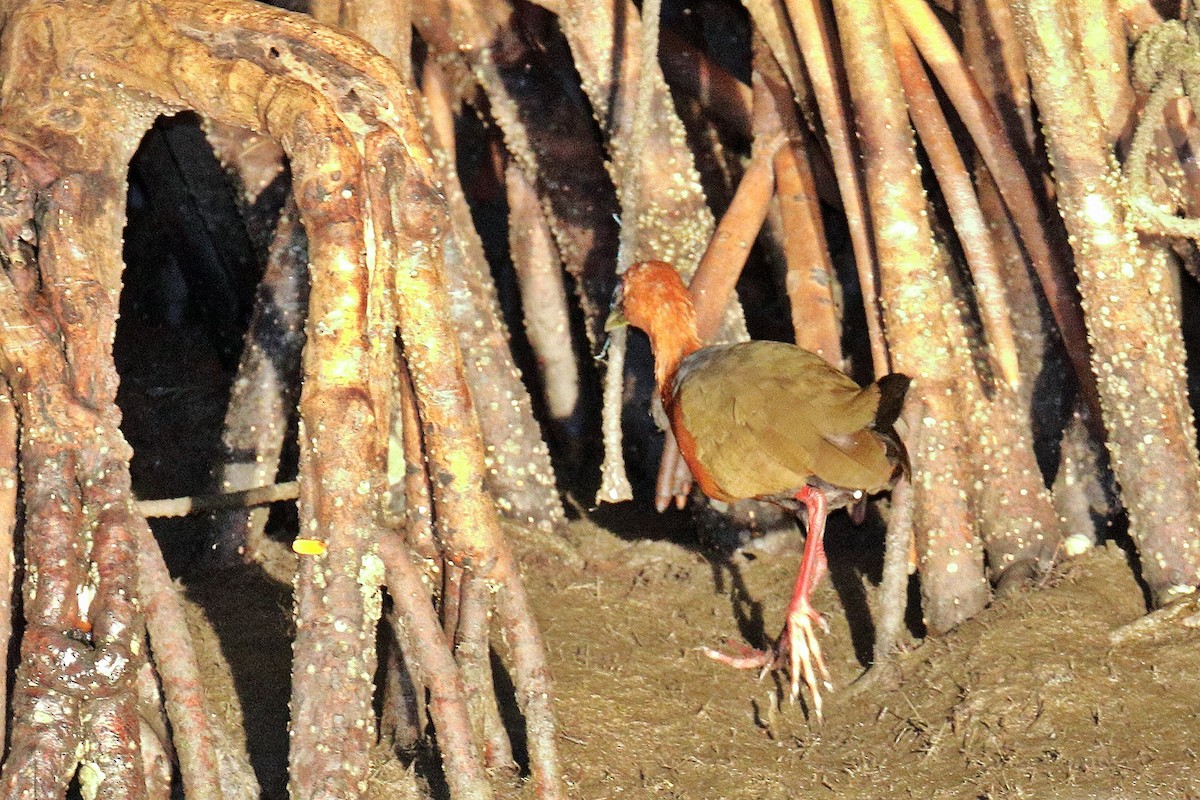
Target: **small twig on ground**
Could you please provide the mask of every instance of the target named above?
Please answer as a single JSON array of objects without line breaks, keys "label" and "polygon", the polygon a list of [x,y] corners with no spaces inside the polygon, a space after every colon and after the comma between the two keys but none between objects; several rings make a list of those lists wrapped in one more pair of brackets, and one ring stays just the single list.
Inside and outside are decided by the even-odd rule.
[{"label": "small twig on ground", "polygon": [[141,500],[136,503],[137,510],[146,518],[173,518],[221,510],[238,509],[298,499],[299,481],[289,481],[235,492],[152,500]]}]

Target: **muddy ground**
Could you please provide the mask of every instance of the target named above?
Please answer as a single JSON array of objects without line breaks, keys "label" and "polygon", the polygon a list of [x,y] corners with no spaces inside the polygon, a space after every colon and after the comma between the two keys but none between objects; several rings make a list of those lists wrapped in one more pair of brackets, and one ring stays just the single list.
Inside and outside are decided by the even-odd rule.
[{"label": "muddy ground", "polygon": [[[1143,614],[1142,595],[1120,550],[1105,548],[1065,565],[1049,586],[1005,599],[947,637],[914,642],[902,658],[896,683],[848,695],[843,689],[863,672],[838,593],[827,582],[816,595],[832,626],[822,643],[837,687],[827,702],[824,725],[815,725],[802,704],[776,703],[782,692],[778,682],[715,665],[694,649],[725,637],[741,640],[728,574],[694,551],[666,541],[620,542],[604,531],[580,525],[573,533],[597,565],[582,577],[530,569],[530,581],[548,640],[558,686],[564,753],[574,797],[771,798],[1076,798],[1200,796],[1195,732],[1200,724],[1200,632],[1178,626],[1115,649],[1108,634]],[[781,553],[740,564],[747,602],[761,605],[769,633],[778,630],[797,558]]]},{"label": "muddy ground", "polygon": [[[849,621],[835,589],[827,582],[815,596],[831,625],[822,643],[838,690],[827,698],[824,725],[815,725],[804,702],[790,703],[779,680],[733,670],[708,660],[695,648],[728,639],[755,642],[780,624],[799,550],[735,558],[729,565],[680,542],[648,538],[629,540],[582,520],[567,535],[589,562],[582,572],[527,552],[525,575],[548,647],[556,688],[561,750],[571,797],[592,800],[621,797],[704,798],[1200,798],[1196,731],[1200,729],[1200,631],[1175,623],[1115,647],[1108,636],[1143,614],[1143,597],[1121,550],[1109,545],[1068,563],[1044,587],[1010,596],[946,637],[911,641],[895,679],[859,692],[845,689],[862,671]],[[224,719],[245,730],[267,797],[283,797],[290,599],[287,589],[252,569],[189,582],[194,628],[203,646],[206,674]],[[381,756],[375,797],[418,797],[402,767]],[[835,549],[831,559],[845,562],[860,556]],[[868,599],[875,589],[869,576],[859,580]]]},{"label": "muddy ground", "polygon": [[[554,674],[562,756],[570,797],[586,800],[609,798],[1200,798],[1200,629],[1171,623],[1114,647],[1109,634],[1144,615],[1144,597],[1123,551],[1111,543],[1063,565],[1039,587],[1009,596],[944,638],[911,638],[894,680],[852,692],[870,648],[870,610],[878,580],[879,536],[831,518],[830,573],[814,599],[832,627],[822,643],[837,689],[827,697],[823,726],[811,720],[805,702],[789,703],[782,682],[715,664],[696,650],[725,640],[760,645],[778,631],[799,555],[799,534],[776,536],[767,547],[729,556],[699,545],[687,516],[616,508],[573,522],[565,536],[586,563],[578,569],[515,536]],[[186,591],[214,711],[248,744],[266,798],[285,798],[291,589],[255,567],[210,574],[189,569],[204,522],[159,522],[156,529]],[[221,372],[178,331],[140,330],[134,314],[122,321],[132,347],[121,356],[126,433],[135,447],[135,488],[145,497],[173,496],[202,490],[224,404]],[[419,769],[401,764],[380,749],[372,794],[382,798],[418,797]]]}]

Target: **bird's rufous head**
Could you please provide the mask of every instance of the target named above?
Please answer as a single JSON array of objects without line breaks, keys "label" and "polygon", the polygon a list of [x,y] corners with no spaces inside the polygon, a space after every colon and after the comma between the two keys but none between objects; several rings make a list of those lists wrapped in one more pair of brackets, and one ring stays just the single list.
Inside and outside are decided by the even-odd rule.
[{"label": "bird's rufous head", "polygon": [[624,322],[643,330],[653,336],[672,330],[685,331],[695,329],[695,312],[687,289],[680,275],[670,264],[659,261],[646,261],[631,265],[621,276],[621,281],[613,299],[613,312],[606,327],[611,328]]}]

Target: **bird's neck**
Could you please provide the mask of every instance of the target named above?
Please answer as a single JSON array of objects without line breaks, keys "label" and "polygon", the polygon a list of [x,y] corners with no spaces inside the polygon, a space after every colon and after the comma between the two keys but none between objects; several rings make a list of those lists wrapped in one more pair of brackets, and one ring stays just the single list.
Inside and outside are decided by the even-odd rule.
[{"label": "bird's neck", "polygon": [[697,332],[694,313],[689,306],[683,312],[666,315],[668,320],[662,320],[663,324],[652,325],[648,333],[653,353],[656,385],[664,402],[668,401],[671,387],[682,360],[703,346]]}]

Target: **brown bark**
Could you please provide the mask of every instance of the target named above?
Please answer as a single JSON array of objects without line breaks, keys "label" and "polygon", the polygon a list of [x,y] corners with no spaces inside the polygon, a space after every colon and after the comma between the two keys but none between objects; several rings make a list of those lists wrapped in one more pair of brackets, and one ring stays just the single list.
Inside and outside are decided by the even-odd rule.
[{"label": "brown bark", "polygon": [[[622,0],[599,3],[567,0],[559,18],[584,87],[606,137],[619,193],[632,173],[630,164],[637,164],[641,193],[637,221],[623,220],[623,225],[636,224],[638,249],[629,254],[631,262],[654,258],[675,264],[686,277],[691,276],[712,235],[715,222],[706,207],[682,125],[672,105],[670,95],[656,60],[646,78],[648,93],[646,118],[638,118],[635,95],[641,76],[642,21],[632,3]],[[635,135],[644,136],[644,150],[632,152],[629,145]],[[727,323],[730,334],[742,327],[732,310]]]},{"label": "brown bark", "polygon": [[780,255],[785,267],[784,285],[789,299],[794,340],[797,345],[819,354],[839,369],[849,369],[842,350],[842,289],[834,269],[830,245],[827,239],[821,201],[839,206],[838,191],[831,174],[824,177],[825,188],[817,177],[826,157],[797,105],[779,63],[762,38],[753,43],[755,122],[760,137],[768,130],[782,130],[788,138],[784,146],[775,156],[776,210],[767,220],[769,237],[781,242]]},{"label": "brown bark", "polygon": [[[1020,374],[1007,299],[1000,273],[1000,259],[964,164],[911,41],[895,16],[890,16],[889,30],[910,112],[939,185],[972,276],[974,292],[995,367],[996,385],[988,398],[977,387],[963,393],[971,404],[964,418],[968,437],[963,455],[978,465],[979,481],[976,491],[980,531],[986,547],[989,576],[1003,588],[1017,585],[1050,567],[1061,538],[1058,520],[1036,463],[1026,408],[1020,401]],[[950,335],[967,337],[967,326],[952,327]]]},{"label": "brown bark", "polygon": [[[1043,321],[1044,304],[1038,296],[1020,240],[989,170],[977,158],[974,167],[978,197],[992,238],[999,252],[1003,287],[1008,297],[1021,377],[1019,394],[1026,405],[1032,402],[1034,385],[1041,370],[1047,346],[1047,335],[1052,319]],[[1001,108],[1012,108],[1017,101],[1013,93],[1017,91],[1010,83],[1017,75],[1010,61],[1009,46],[1016,44],[1021,55],[1019,75],[1024,76],[1023,54],[1018,43],[1003,39],[1000,47],[993,46],[999,34],[994,31],[983,0],[973,0],[963,6],[963,61],[1000,121],[1007,126],[1009,140],[1019,144],[1024,141],[1024,132],[1014,133],[1012,125],[1022,123],[1020,115],[999,113]],[[1022,156],[1022,163],[1030,164],[1030,160]],[[1028,103],[1027,88],[1024,97]]]},{"label": "brown bark", "polygon": [[893,15],[889,15],[890,40],[909,107],[909,113],[938,183],[971,274],[980,313],[996,372],[1015,391],[1021,381],[1009,307],[1000,274],[1000,258],[983,216],[975,190],[949,126],[911,40]]},{"label": "brown bark", "polygon": [[1182,373],[1184,355],[1176,307],[1169,293],[1170,282],[1163,261],[1140,252],[1115,188],[1119,184],[1107,131],[1090,93],[1077,90],[1087,79],[1061,5],[1039,0],[1021,0],[1012,5],[1027,48],[1027,64],[1046,133],[1047,144],[1057,183],[1060,210],[1074,245],[1083,309],[1092,343],[1092,367],[1097,377],[1110,454],[1141,560],[1142,572],[1157,604],[1200,584],[1200,548],[1196,543],[1200,525],[1200,500],[1194,490],[1200,479],[1193,418]]},{"label": "brown bark", "polygon": [[[205,135],[217,158],[240,190],[240,201],[245,209],[255,207],[266,191],[281,174],[284,168],[284,155],[282,149],[274,139],[247,129],[223,124],[210,120],[204,120]],[[273,231],[268,231],[266,237],[257,225],[248,222],[247,229],[257,248],[264,248],[269,245],[269,237],[273,236]]]},{"label": "brown bark", "polygon": [[966,413],[975,403],[965,393],[977,390],[956,305],[928,223],[913,139],[895,60],[891,56],[883,13],[877,0],[840,0],[835,6],[848,80],[864,156],[865,187],[880,267],[880,284],[893,367],[914,378],[908,418],[913,421],[909,444],[913,468],[912,517],[921,572],[924,616],[930,632],[945,632],[981,609],[989,597],[975,511],[968,498],[976,477],[964,446],[967,436]]},{"label": "brown bark", "polygon": [[[0,368],[16,399],[22,427],[21,465],[25,491],[27,576],[24,607],[27,624],[14,694],[13,748],[0,779],[6,797],[36,796],[45,787],[63,786],[79,763],[99,796],[143,797],[145,790],[135,707],[130,694],[131,679],[144,656],[133,643],[143,632],[138,612],[128,468],[129,449],[120,434],[114,401],[117,379],[110,354],[121,263],[119,258],[126,164],[148,121],[132,113],[85,138],[75,136],[75,128],[104,109],[104,94],[88,87],[72,99],[71,114],[53,113],[62,92],[75,84],[57,73],[58,64],[45,60],[28,64],[28,72],[6,71],[0,93],[0,125],[8,135],[5,199],[9,229],[3,245],[8,269],[0,289],[4,340],[0,352]],[[9,18],[8,41],[34,46],[20,35],[29,24],[52,36],[61,17],[36,7]],[[36,145],[12,142],[14,136],[29,137]],[[27,91],[31,79],[40,91]]]},{"label": "brown bark", "polygon": [[258,788],[254,775],[237,770],[238,762],[229,755],[221,757],[231,746],[215,733],[205,699],[205,694],[182,603],[149,527],[143,524],[139,529],[139,588],[144,604],[153,657],[163,684],[167,713],[174,731],[173,743],[187,795],[202,800],[221,798],[248,798],[257,796]]},{"label": "brown bark", "polygon": [[[514,17],[511,7],[497,1],[483,5],[456,1],[444,9],[430,0],[417,3],[414,21],[423,38],[448,59],[452,53],[466,61],[488,98],[490,111],[503,133],[508,151],[537,192],[566,268],[576,281],[576,290],[587,322],[586,330],[593,353],[599,350],[605,336],[602,328],[615,282],[612,266],[615,262],[618,232],[617,205],[612,181],[606,169],[603,149],[596,141],[590,111],[563,89],[570,65],[563,40],[544,35],[545,50],[524,47],[518,24],[541,30],[550,27],[544,11],[525,6],[521,20]],[[471,46],[460,50],[449,32],[453,31]]]},{"label": "brown bark", "polygon": [[673,87],[696,99],[704,112],[718,120],[732,132],[748,142],[751,138],[751,118],[752,90],[711,59],[709,55],[671,31],[662,31],[659,59],[666,81]]},{"label": "brown bark", "polygon": [[403,544],[394,535],[384,535],[380,540],[380,554],[385,565],[388,590],[396,607],[395,635],[415,681],[429,691],[428,709],[439,735],[446,776],[454,798],[483,799],[492,796],[478,748],[472,734],[468,719],[466,691],[458,667],[454,664],[447,641],[428,602],[428,596]]},{"label": "brown bark", "polygon": [[[1099,407],[1094,380],[1088,367],[1088,340],[1073,278],[1069,271],[1067,249],[1058,221],[1049,218],[1030,181],[1037,171],[1024,165],[1017,156],[1020,150],[1008,137],[1009,131],[1002,126],[963,64],[948,35],[926,5],[916,0],[891,0],[899,18],[957,112],[994,179],[1021,237],[1061,334],[1086,403],[1095,412]],[[1094,432],[1101,434],[1098,423],[1094,423]]]},{"label": "brown bark", "polygon": [[[527,722],[533,780],[541,797],[559,797],[561,790],[544,653],[512,556],[500,530],[493,504],[481,488],[484,453],[477,419],[470,404],[461,358],[449,319],[445,316],[446,294],[431,257],[439,253],[438,242],[428,240],[429,231],[445,230],[448,223],[444,210],[429,200],[435,195],[429,178],[404,167],[410,162],[398,143],[383,136],[366,139],[366,162],[383,167],[385,173],[404,178],[381,186],[372,172],[369,188],[373,208],[379,211],[374,230],[377,257],[397,261],[395,298],[401,331],[421,331],[422,336],[404,338],[404,353],[412,374],[429,462],[439,541],[450,559],[498,584],[497,602],[502,624],[512,641],[514,681]],[[404,146],[417,153],[416,162],[429,158],[419,143],[408,139]],[[398,241],[419,242],[423,246],[406,250],[395,246]]]},{"label": "brown bark", "polygon": [[[403,463],[403,483],[392,483],[391,492],[402,491],[404,502],[403,528],[406,542],[415,555],[423,559],[431,566],[442,562],[433,531],[433,500],[429,473],[425,462],[423,436],[411,375],[402,358],[397,361],[396,400],[398,407],[393,424],[393,432],[399,427],[401,456]],[[395,433],[392,434],[391,449],[396,450]]]},{"label": "brown bark", "polygon": [[1073,0],[1065,5],[1070,6],[1070,15],[1084,72],[1109,141],[1114,144],[1129,134],[1134,106],[1134,95],[1130,80],[1129,47],[1115,0]]},{"label": "brown bark", "polygon": [[434,155],[449,204],[454,237],[447,240],[444,254],[451,313],[467,367],[466,377],[485,441],[485,484],[503,515],[530,527],[552,532],[565,523],[547,447],[532,411],[531,402],[509,348],[509,334],[501,316],[495,288],[448,150],[434,148]]},{"label": "brown bark", "polygon": [[410,54],[412,43],[411,0],[391,0],[385,3],[374,0],[311,0],[309,10],[314,18],[326,24],[354,32],[371,44],[378,52],[394,64],[406,80],[412,80]]},{"label": "brown bark", "polygon": [[[964,53],[971,64],[972,75],[979,84],[994,111],[1000,119],[1023,161],[1035,152],[1036,144],[1032,106],[1025,63],[1023,46],[1017,33],[1009,5],[1001,0],[968,0],[960,5],[960,22],[964,30]],[[969,31],[977,31],[980,42],[987,44],[978,51],[979,60],[971,57],[969,40],[974,34]]]},{"label": "brown bark", "polygon": [[168,800],[171,794],[172,760],[167,718],[163,710],[163,700],[158,688],[157,676],[149,662],[144,662],[139,670],[137,681],[137,695],[140,739],[143,762],[141,766],[145,776],[147,796],[150,800]]},{"label": "brown bark", "polygon": [[[14,535],[16,530],[18,505],[18,425],[14,400],[6,384],[0,382],[0,652],[9,652],[13,628],[13,616],[16,545]],[[0,698],[6,698],[0,705],[0,742],[7,741],[9,710],[8,700],[9,669],[0,669]]]},{"label": "brown bark", "polygon": [[[445,92],[434,90],[417,106],[448,204],[454,236],[446,241],[444,257],[451,312],[468,369],[466,375],[485,440],[487,473],[484,481],[505,517],[548,532],[563,526],[565,520],[548,451],[533,413],[529,394],[514,363],[509,344],[509,334],[501,314],[491,273],[455,168],[455,145],[447,119],[452,116],[448,106],[433,107],[430,103],[447,100]],[[436,68],[426,72],[436,78]]]},{"label": "brown bark", "polygon": [[[872,232],[881,230],[880,223],[870,218],[875,203],[869,199],[858,165],[859,149],[853,141],[847,107],[848,101],[844,80],[834,68],[836,37],[820,3],[810,0],[786,0],[786,5],[818,107],[828,143],[851,239],[864,306],[875,376],[880,377],[892,370],[888,345],[884,338],[881,306],[882,290],[877,273],[882,276],[877,243],[872,241]],[[887,46],[885,41],[878,44],[882,49]],[[849,63],[849,54],[842,57]]]},{"label": "brown bark", "polygon": [[[134,538],[141,521],[131,515],[126,446],[117,433],[111,353],[123,215],[122,172],[142,131],[158,113],[191,107],[222,123],[263,131],[278,139],[291,159],[298,206],[309,236],[312,282],[301,411],[301,531],[319,553],[302,561],[297,583],[291,791],[298,798],[355,796],[366,781],[367,756],[375,737],[371,701],[382,570],[374,551],[383,485],[397,322],[404,337],[431,466],[441,539],[453,558],[499,584],[507,634],[519,652],[514,675],[529,722],[533,773],[542,797],[560,794],[541,644],[491,504],[482,488],[483,452],[447,310],[436,231],[448,231],[448,218],[428,172],[430,161],[396,69],[352,39],[274,9],[246,4],[117,0],[98,9],[85,3],[27,4],[8,17],[5,42],[11,52],[55,46],[54,58],[23,58],[28,72],[4,72],[2,123],[40,132],[38,145],[50,158],[14,142],[12,203],[17,221],[3,243],[10,268],[0,285],[4,340],[0,368],[22,406],[30,562],[40,576],[36,593],[27,592],[26,657],[14,696],[21,725],[1,779],[9,797],[66,784],[82,737],[96,744],[83,755],[98,767],[100,797],[142,795],[137,712],[128,690],[135,667],[129,636],[142,636],[134,611]],[[107,134],[80,138],[73,132],[85,119],[115,119]],[[85,567],[90,556],[97,564],[94,600]],[[27,227],[35,207],[49,217]],[[95,525],[90,539],[82,536],[84,518]]]},{"label": "brown bark", "polygon": [[[403,758],[409,757],[416,752],[424,734],[425,721],[424,702],[425,689],[416,680],[409,665],[410,654],[403,649],[393,632],[389,640],[381,702],[380,719],[381,741],[389,745],[394,752]],[[394,601],[393,606],[385,612],[389,631],[403,630]]]},{"label": "brown bark", "polygon": [[490,772],[512,778],[518,774],[512,747],[500,715],[494,692],[491,688],[494,684],[490,658],[489,625],[491,604],[490,590],[485,581],[469,578],[462,585],[457,628],[453,636],[455,657],[464,678],[467,710],[475,733],[475,739],[482,743],[484,762]]},{"label": "brown bark", "polygon": [[735,288],[748,257],[750,248],[766,217],[770,199],[774,193],[774,159],[785,139],[778,133],[769,140],[761,143],[746,170],[730,205],[720,222],[695,271],[689,286],[689,294],[696,310],[698,332],[703,341],[719,341],[720,328],[727,306],[737,300]]},{"label": "brown bark", "polygon": [[561,263],[549,225],[544,217],[536,192],[519,166],[511,162],[506,171],[506,185],[509,208],[509,231],[510,251],[520,287],[526,335],[537,361],[546,407],[552,422],[558,429],[560,439],[567,440],[581,434],[584,420],[579,371],[572,342],[567,293]]},{"label": "brown bark", "polygon": [[[267,265],[256,294],[255,306],[231,391],[222,432],[223,461],[216,484],[222,493],[237,492],[270,485],[276,480],[282,449],[299,393],[301,352],[304,344],[304,324],[308,300],[307,241],[294,202],[289,202],[282,212],[268,254]],[[231,565],[245,560],[268,562],[264,557],[274,544],[263,535],[270,509],[262,507],[227,510],[214,515],[210,551],[204,555],[215,565]]]}]

